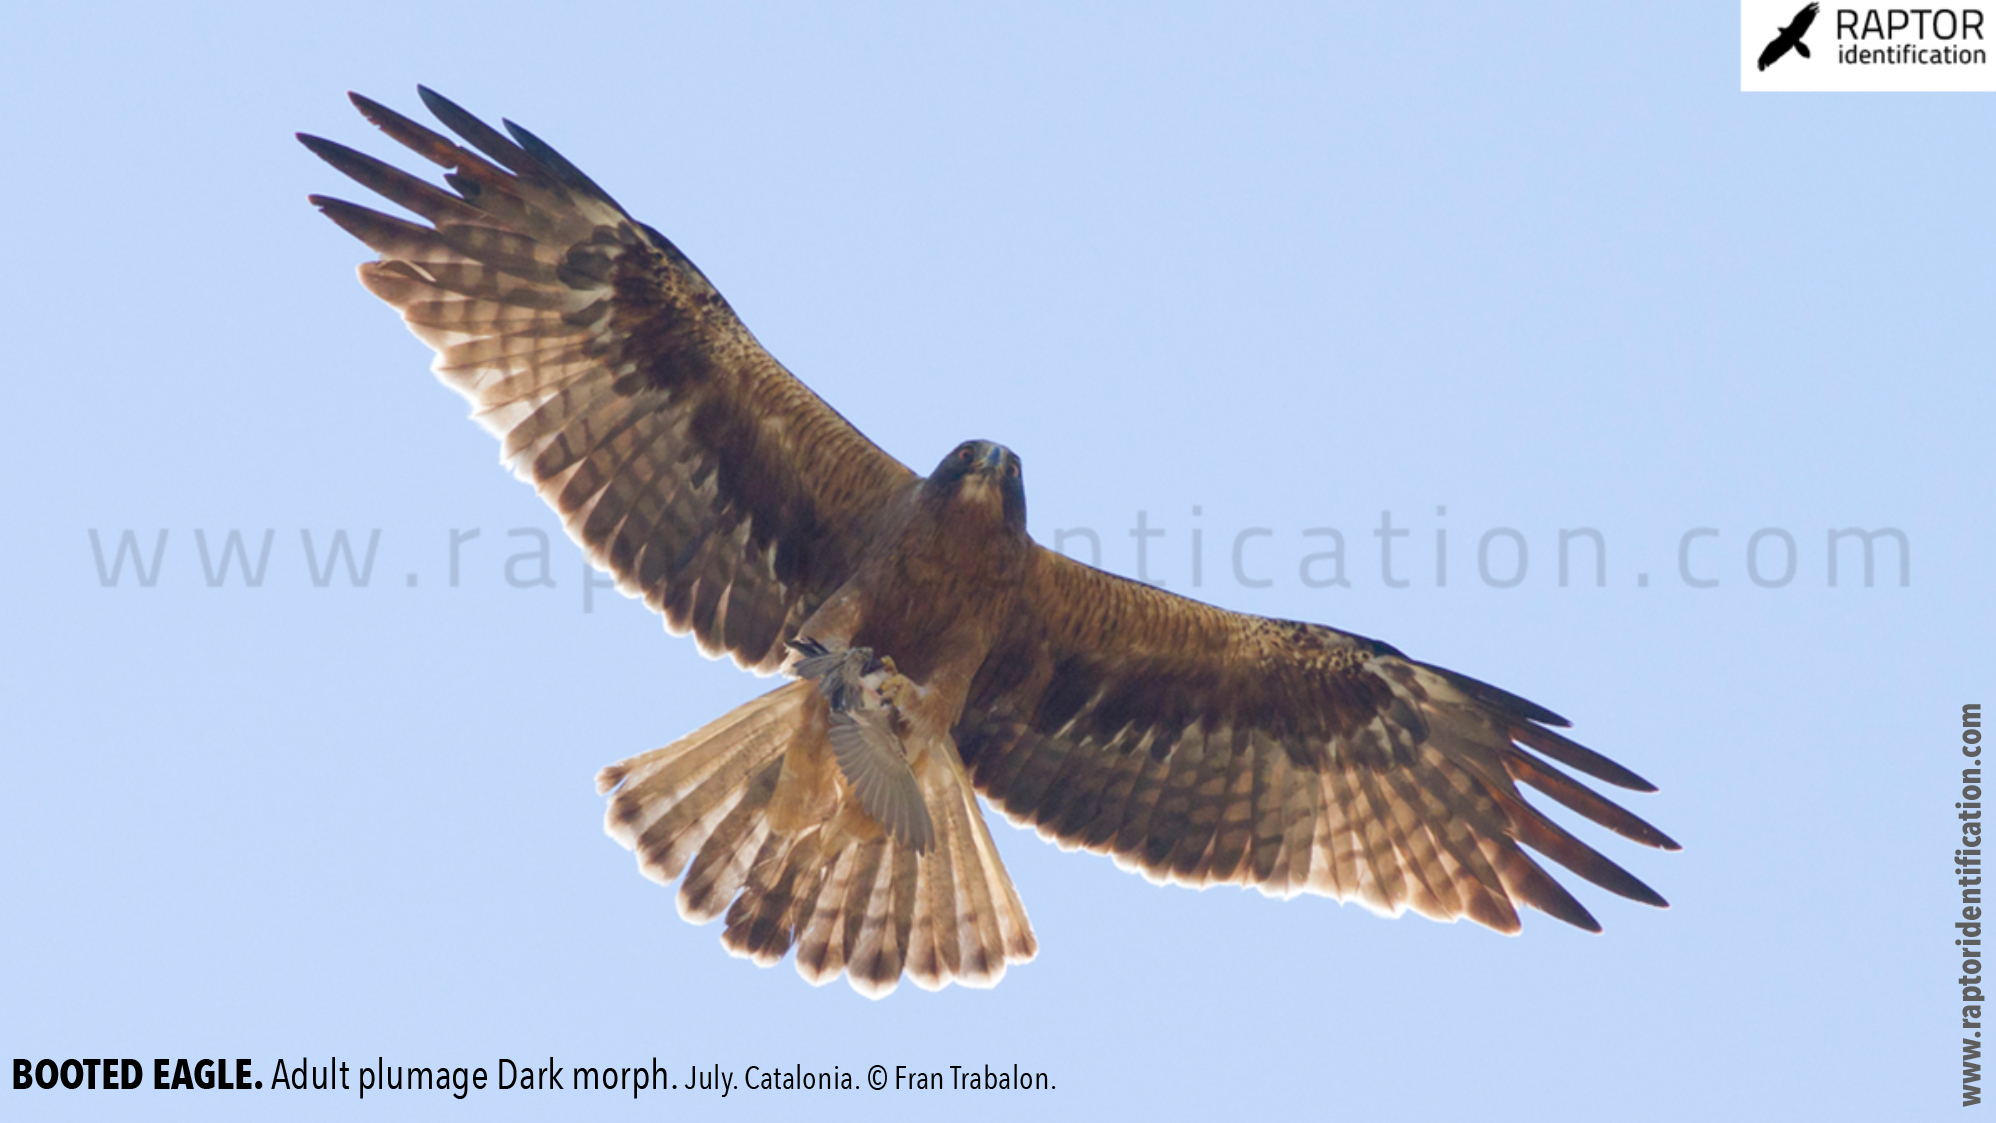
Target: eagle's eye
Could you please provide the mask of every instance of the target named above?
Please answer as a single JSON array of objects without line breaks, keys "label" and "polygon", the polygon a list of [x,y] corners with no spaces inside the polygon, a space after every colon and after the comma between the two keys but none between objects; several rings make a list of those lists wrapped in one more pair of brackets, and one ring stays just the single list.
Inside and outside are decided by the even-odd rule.
[{"label": "eagle's eye", "polygon": [[1008,478],[1015,479],[1019,478],[1021,471],[1018,461],[1009,461],[1006,466],[1006,474]]},{"label": "eagle's eye", "polygon": [[965,446],[957,449],[957,457],[959,461],[965,464],[969,464],[973,462],[974,458],[974,452],[970,447]]}]

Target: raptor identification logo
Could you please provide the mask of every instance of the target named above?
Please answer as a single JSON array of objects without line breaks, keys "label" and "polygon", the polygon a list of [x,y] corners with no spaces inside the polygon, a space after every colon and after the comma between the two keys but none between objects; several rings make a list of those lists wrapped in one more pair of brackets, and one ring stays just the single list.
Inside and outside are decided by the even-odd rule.
[{"label": "raptor identification logo", "polygon": [[1742,92],[1852,91],[1857,92],[1916,91],[1941,92],[1996,91],[1996,62],[1991,62],[1996,23],[1980,0],[1961,6],[1916,8],[1794,0],[1742,0],[1740,48]]}]

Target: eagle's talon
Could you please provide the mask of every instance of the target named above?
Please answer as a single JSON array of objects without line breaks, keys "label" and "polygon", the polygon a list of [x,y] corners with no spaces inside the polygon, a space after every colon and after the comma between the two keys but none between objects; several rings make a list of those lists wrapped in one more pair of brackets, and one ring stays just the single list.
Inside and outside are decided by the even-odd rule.
[{"label": "eagle's talon", "polygon": [[874,690],[883,702],[904,715],[920,697],[921,691],[917,684],[899,672],[897,665],[891,656],[882,654],[877,661],[881,676]]},{"label": "eagle's talon", "polygon": [[883,701],[898,712],[906,714],[919,697],[919,689],[913,681],[893,670],[891,661],[882,660],[887,663],[888,673],[878,686],[878,693]]}]

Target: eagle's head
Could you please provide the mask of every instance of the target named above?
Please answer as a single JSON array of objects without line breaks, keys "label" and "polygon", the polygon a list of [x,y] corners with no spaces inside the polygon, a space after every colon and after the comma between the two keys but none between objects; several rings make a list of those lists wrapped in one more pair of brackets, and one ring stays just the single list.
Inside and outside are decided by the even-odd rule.
[{"label": "eagle's head", "polygon": [[928,478],[927,485],[932,492],[954,503],[967,503],[999,511],[1008,525],[1022,532],[1025,525],[1025,503],[1021,460],[1009,449],[993,441],[974,440],[962,443],[944,458]]}]

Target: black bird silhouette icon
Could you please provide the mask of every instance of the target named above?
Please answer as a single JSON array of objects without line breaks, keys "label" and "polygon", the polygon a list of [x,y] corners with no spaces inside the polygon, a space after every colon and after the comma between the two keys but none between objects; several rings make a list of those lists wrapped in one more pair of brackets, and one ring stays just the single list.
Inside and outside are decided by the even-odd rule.
[{"label": "black bird silhouette icon", "polygon": [[1758,69],[1764,71],[1792,49],[1803,58],[1810,58],[1810,52],[1803,39],[1818,13],[1818,3],[1809,3],[1796,14],[1788,26],[1780,29],[1777,37],[1767,44],[1758,58]]}]

